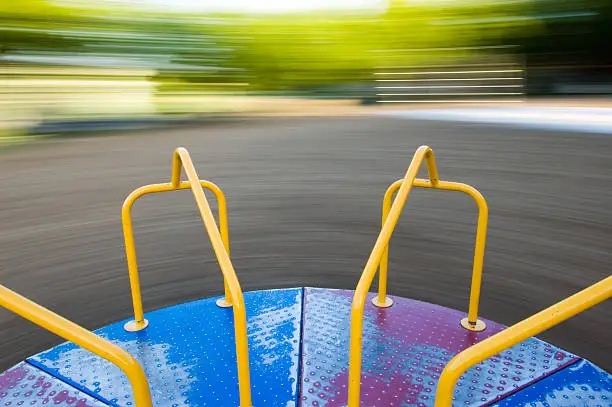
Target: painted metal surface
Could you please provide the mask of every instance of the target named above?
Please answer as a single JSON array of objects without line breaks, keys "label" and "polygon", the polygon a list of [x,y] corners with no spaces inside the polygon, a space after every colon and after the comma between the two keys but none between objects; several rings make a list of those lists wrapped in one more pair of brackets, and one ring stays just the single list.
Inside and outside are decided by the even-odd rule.
[{"label": "painted metal surface", "polygon": [[110,342],[104,338],[68,320],[32,301],[0,285],[0,307],[4,307],[11,311],[61,337],[83,347],[81,351],[90,357],[95,357],[105,362],[119,372],[125,372],[129,381],[129,390],[133,395],[139,407],[151,407],[151,396],[146,377],[142,368],[133,356],[120,347]]},{"label": "painted metal surface", "polygon": [[[486,320],[487,330],[480,332],[469,331],[458,325],[463,313],[435,305],[393,296],[395,304],[388,308],[379,308],[366,303],[363,322],[363,368],[361,376],[361,406],[376,407],[416,406],[421,407],[433,406],[437,382],[446,364],[459,352],[504,329],[502,325]],[[305,290],[302,348],[301,407],[345,407],[348,400],[349,335],[352,291],[309,288]],[[467,371],[458,382],[454,392],[457,405],[484,405],[527,385],[577,360],[575,356],[535,338],[531,338]]]},{"label": "painted metal surface", "polygon": [[[308,288],[264,291],[245,293],[254,406],[293,407],[345,407],[348,401],[349,329],[353,291]],[[141,363],[148,377],[154,405],[168,407],[197,406],[239,406],[235,347],[231,333],[233,329],[232,310],[217,307],[214,297],[147,313],[151,325],[140,332],[126,332],[120,322],[96,331],[99,335],[129,352]],[[504,326],[488,321],[486,331],[476,332],[463,329],[458,322],[463,313],[435,305],[393,296],[393,307],[379,308],[367,302],[364,315],[364,348],[361,405],[366,407],[433,406],[436,388],[443,369],[454,356],[473,345],[502,331]],[[535,338],[530,338],[472,368],[461,376],[454,391],[454,406],[537,407],[612,407],[612,376],[588,362]],[[66,343],[31,358],[0,375],[0,407],[53,404],[80,407],[135,406],[129,380],[116,366],[71,343]]]},{"label": "painted metal surface", "polygon": [[612,407],[612,376],[598,367],[585,360],[581,360],[518,392],[491,405],[495,407],[559,407],[563,406],[580,407]]},{"label": "painted metal surface", "polygon": [[453,390],[458,380],[468,369],[489,358],[514,346],[518,346],[526,340],[608,299],[612,296],[612,275],[571,296],[527,318],[463,351],[455,356],[446,366],[440,377],[436,393],[435,407],[451,407]]},{"label": "painted metal surface", "polygon": [[8,407],[33,406],[38,406],[51,405],[61,407],[71,406],[74,407],[99,407],[106,406],[105,404],[53,377],[41,370],[24,362],[22,362],[5,372],[0,374],[0,406]]},{"label": "painted metal surface", "polygon": [[[222,407],[239,405],[239,396],[232,308],[219,308],[215,303],[216,298],[208,298],[155,311],[145,314],[150,323],[146,329],[136,332],[128,332],[123,329],[123,321],[95,331],[131,353],[142,365],[149,381],[154,406],[174,407],[191,405]],[[297,400],[301,323],[302,289],[245,292],[253,402],[254,406],[295,407]],[[114,406],[134,406],[132,394],[126,378],[116,367],[70,343],[66,343],[28,359],[29,362],[74,386]]]}]

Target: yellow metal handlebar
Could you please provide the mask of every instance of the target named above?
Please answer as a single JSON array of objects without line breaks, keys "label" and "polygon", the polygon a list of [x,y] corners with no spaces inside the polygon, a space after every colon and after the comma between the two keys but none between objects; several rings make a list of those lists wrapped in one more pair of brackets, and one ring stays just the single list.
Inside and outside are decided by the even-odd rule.
[{"label": "yellow metal handlebar", "polygon": [[436,393],[435,407],[451,407],[453,390],[461,375],[471,367],[497,354],[502,351],[544,331],[612,297],[612,275],[603,280],[508,328],[474,345],[458,354],[447,364],[440,377]]},{"label": "yellow metal handlebar", "polygon": [[[348,407],[360,407],[363,317],[366,297],[377,269],[380,265],[379,286],[379,294],[373,301],[374,305],[381,307],[391,306],[392,302],[386,295],[388,258],[388,244],[412,186],[464,192],[472,197],[477,203],[479,211],[468,317],[461,321],[461,325],[470,330],[484,330],[484,323],[478,319],[478,310],[488,215],[488,207],[482,195],[474,188],[465,184],[439,180],[433,152],[428,146],[421,146],[416,152],[408,168],[404,178],[393,183],[386,192],[383,202],[383,225],[360,279],[354,294],[351,313],[348,402]],[[497,334],[492,336],[456,355],[447,365],[441,375],[436,392],[435,407],[451,407],[453,390],[457,381],[465,371],[476,364],[549,328],[611,297],[612,293],[612,275],[586,289],[540,312]],[[427,164],[429,180],[415,178],[424,159]],[[397,190],[397,197],[393,201],[393,195]]]},{"label": "yellow metal handlebar", "polygon": [[[488,218],[488,207],[486,201],[480,192],[473,187],[462,183],[442,181],[434,183],[430,180],[414,179],[413,186],[417,187],[462,192],[472,197],[478,206],[478,217],[471,286],[469,308],[467,318],[461,321],[462,326],[470,330],[479,331],[485,328],[484,322],[478,319],[478,314],[480,294]],[[381,307],[389,306],[393,303],[390,298],[386,297],[389,247],[387,244],[380,261],[379,282],[379,289],[378,296],[374,299],[374,304]],[[386,191],[383,202],[382,223],[384,225],[389,214],[395,193],[401,186],[404,180],[397,180]]]},{"label": "yellow metal handlebar", "polygon": [[0,284],[0,305],[30,321],[57,335],[78,345],[118,366],[127,376],[133,389],[135,403],[137,407],[151,407],[152,405],[149,387],[145,373],[140,365],[128,352],[88,330],[72,322],[20,295],[5,287]]},{"label": "yellow metal handlebar", "polygon": [[[386,192],[383,201],[382,228],[367,262],[354,294],[351,313],[348,403],[348,407],[358,407],[360,403],[360,380],[361,374],[363,317],[366,297],[378,267],[380,267],[378,296],[373,299],[374,306],[387,307],[393,304],[391,299],[386,296],[387,287],[388,245],[405,203],[413,186],[419,187],[463,192],[471,196],[477,203],[479,210],[478,222],[468,317],[461,321],[462,326],[470,330],[484,330],[484,322],[478,320],[478,310],[488,215],[488,209],[485,199],[475,188],[465,184],[453,182],[440,181],[433,152],[429,146],[421,146],[416,151],[403,179],[397,181],[390,186]],[[429,180],[415,178],[424,160],[425,161]],[[397,196],[393,201],[393,195],[397,190]]]},{"label": "yellow metal handlebar", "polygon": [[[144,318],[137,259],[136,256],[131,210],[136,200],[141,197],[148,194],[173,191],[187,189],[191,189],[191,184],[188,180],[180,183],[178,189],[171,183],[166,183],[146,185],[135,190],[125,199],[122,209],[122,220],[127,262],[129,273],[134,313],[135,318],[132,324],[131,330],[136,331],[144,329],[147,324]],[[230,251],[229,240],[228,221],[226,199],[221,189],[212,182],[201,180],[200,185],[204,188],[213,192],[217,198],[219,215],[220,234],[228,255]],[[231,307],[230,295],[225,277],[224,276],[225,296],[225,304]]]},{"label": "yellow metal handlebar", "polygon": [[[191,189],[222,272],[224,280],[226,302],[233,307],[238,377],[241,407],[252,407],[245,304],[242,291],[229,256],[229,239],[227,223],[227,211],[225,198],[220,188],[210,182],[200,180],[188,152],[185,148],[180,147],[175,150],[173,157],[171,182],[166,184],[155,184],[142,187],[136,190],[126,198],[122,211],[122,219],[129,273],[135,317],[133,330],[145,329],[147,323],[144,318],[135,248],[131,215],[131,208],[137,198],[149,193],[164,192],[185,189]],[[219,206],[220,232],[202,188],[210,189],[216,195]],[[181,173],[184,168],[188,181],[181,183]]]},{"label": "yellow metal handlebar", "polygon": [[366,264],[354,294],[351,313],[349,372],[348,407],[360,407],[360,387],[362,351],[363,317],[366,297],[382,257],[387,247],[404,205],[415,180],[422,163],[425,159],[430,183],[435,187],[439,182],[433,151],[427,146],[422,146],[417,149],[404,177],[396,197],[391,207]]}]

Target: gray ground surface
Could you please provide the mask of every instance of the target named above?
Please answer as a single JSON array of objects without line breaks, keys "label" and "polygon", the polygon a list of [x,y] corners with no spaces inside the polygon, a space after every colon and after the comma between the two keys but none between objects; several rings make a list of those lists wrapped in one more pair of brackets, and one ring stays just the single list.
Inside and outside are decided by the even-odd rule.
[{"label": "gray ground surface", "polygon": [[[416,147],[424,143],[434,147],[442,179],[462,181],[477,186],[489,201],[490,219],[481,307],[483,316],[509,325],[610,274],[612,226],[612,137],[603,135],[529,131],[471,125],[412,121],[388,118],[356,117],[348,118],[255,119],[232,123],[216,123],[194,128],[47,140],[0,152],[0,282],[91,329],[130,316],[131,304],[119,213],[123,199],[135,186],[169,180],[172,149],[181,144],[189,149],[202,178],[213,180],[225,190],[229,203],[232,257],[244,290],[299,286],[354,288],[380,227],[380,204],[387,184],[402,176]],[[470,198],[458,193],[414,190],[391,243],[390,293],[467,310],[476,210]],[[146,310],[222,293],[222,279],[189,191],[148,197],[138,203],[133,214]],[[541,337],[582,355],[611,371],[612,303],[607,302],[546,333]],[[56,337],[4,310],[0,310],[0,371],[31,354],[60,342]]]}]

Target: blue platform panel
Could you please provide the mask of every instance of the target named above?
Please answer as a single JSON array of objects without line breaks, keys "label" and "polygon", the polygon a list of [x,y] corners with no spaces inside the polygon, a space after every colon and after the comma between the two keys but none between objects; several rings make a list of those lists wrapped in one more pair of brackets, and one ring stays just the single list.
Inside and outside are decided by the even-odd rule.
[{"label": "blue platform panel", "polygon": [[[464,313],[428,303],[392,296],[395,303],[389,308],[377,308],[370,303],[371,293],[365,306],[363,335],[361,405],[365,407],[433,406],[436,386],[442,370],[454,355],[474,344],[504,329],[502,325],[486,320],[487,328],[482,332],[471,332],[459,326]],[[350,314],[353,291],[306,288],[304,294],[300,406],[306,407],[336,407],[347,406],[350,319]],[[458,382],[454,394],[456,406],[480,406],[489,404],[578,360],[575,356],[540,340],[532,338],[468,370]]]},{"label": "blue platform panel", "polygon": [[27,363],[23,362],[0,374],[0,406],[9,407],[26,407],[51,405],[61,407],[103,407],[105,404],[70,386],[58,379]]},{"label": "blue platform panel", "polygon": [[[141,363],[149,380],[154,406],[172,407],[185,406],[205,406],[222,407],[239,405],[233,317],[233,308],[220,308],[215,303],[216,297],[182,304],[147,313],[149,327],[139,332],[126,332],[123,327],[125,321],[114,324],[95,332],[125,349]],[[293,289],[250,292],[244,294],[247,316],[253,406],[292,407],[297,406],[302,304],[302,289]],[[71,343],[66,343],[28,359],[30,363],[112,406],[133,406],[132,390],[125,375],[115,366]]]},{"label": "blue platform panel", "polygon": [[612,407],[612,376],[598,367],[586,360],[582,360],[569,366],[494,404],[495,407]]}]

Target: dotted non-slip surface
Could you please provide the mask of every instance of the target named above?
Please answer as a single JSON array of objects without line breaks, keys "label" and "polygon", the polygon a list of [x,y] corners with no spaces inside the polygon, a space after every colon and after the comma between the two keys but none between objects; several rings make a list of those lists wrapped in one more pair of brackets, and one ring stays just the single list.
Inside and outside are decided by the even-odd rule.
[{"label": "dotted non-slip surface", "polygon": [[[141,363],[149,380],[154,406],[174,407],[191,405],[219,407],[238,406],[238,386],[232,309],[216,307],[215,297],[178,305],[146,314],[150,326],[139,332],[126,332],[123,327],[125,321],[100,329],[97,333],[125,349]],[[302,289],[289,289],[252,292],[244,294],[247,318],[253,405],[258,406],[291,407],[296,405],[302,294]],[[126,377],[117,367],[71,343],[66,343],[28,359],[34,365],[113,406],[133,406],[132,389]]]},{"label": "dotted non-slip surface", "polygon": [[17,407],[22,406],[26,407],[50,405],[62,407],[70,406],[75,407],[101,407],[106,405],[98,401],[35,367],[23,362],[0,374],[0,406],[7,407]]},{"label": "dotted non-slip surface", "polygon": [[494,404],[493,407],[561,407],[565,406],[578,407],[612,407],[612,376],[588,361],[582,360],[573,364]]},{"label": "dotted non-slip surface", "polygon": [[[253,403],[253,407],[345,407],[347,400],[350,313],[353,291],[307,288],[263,291],[245,293]],[[127,350],[141,363],[149,380],[154,406],[165,407],[238,407],[238,387],[232,309],[216,307],[215,297],[178,305],[146,314],[150,325],[143,331],[132,333],[124,331],[123,321],[95,331]],[[364,312],[361,407],[433,406],[437,382],[444,367],[453,356],[472,345],[504,329],[502,325],[486,320],[487,330],[478,333],[467,331],[459,325],[464,313],[428,303],[392,296],[395,302],[391,308],[376,308],[368,301]],[[539,407],[612,407],[612,376],[588,362],[538,339],[531,338],[468,370],[458,381],[454,394],[454,406]],[[30,358],[0,376],[0,407],[48,404],[82,407],[133,406],[132,390],[125,376],[117,367],[71,343],[65,343]]]},{"label": "dotted non-slip surface", "polygon": [[[444,367],[456,353],[504,329],[502,325],[487,320],[487,330],[477,333],[466,330],[459,325],[463,313],[435,305],[393,296],[395,303],[391,308],[377,308],[367,302],[364,316],[362,368],[361,406],[373,407],[414,406],[422,407],[433,406],[437,381]],[[353,291],[306,288],[304,296],[304,332],[303,337],[301,407],[340,407],[346,405],[347,400],[350,312]],[[454,395],[457,406],[481,406],[504,396],[576,360],[575,356],[537,339],[531,338],[467,371],[457,384]]]}]

